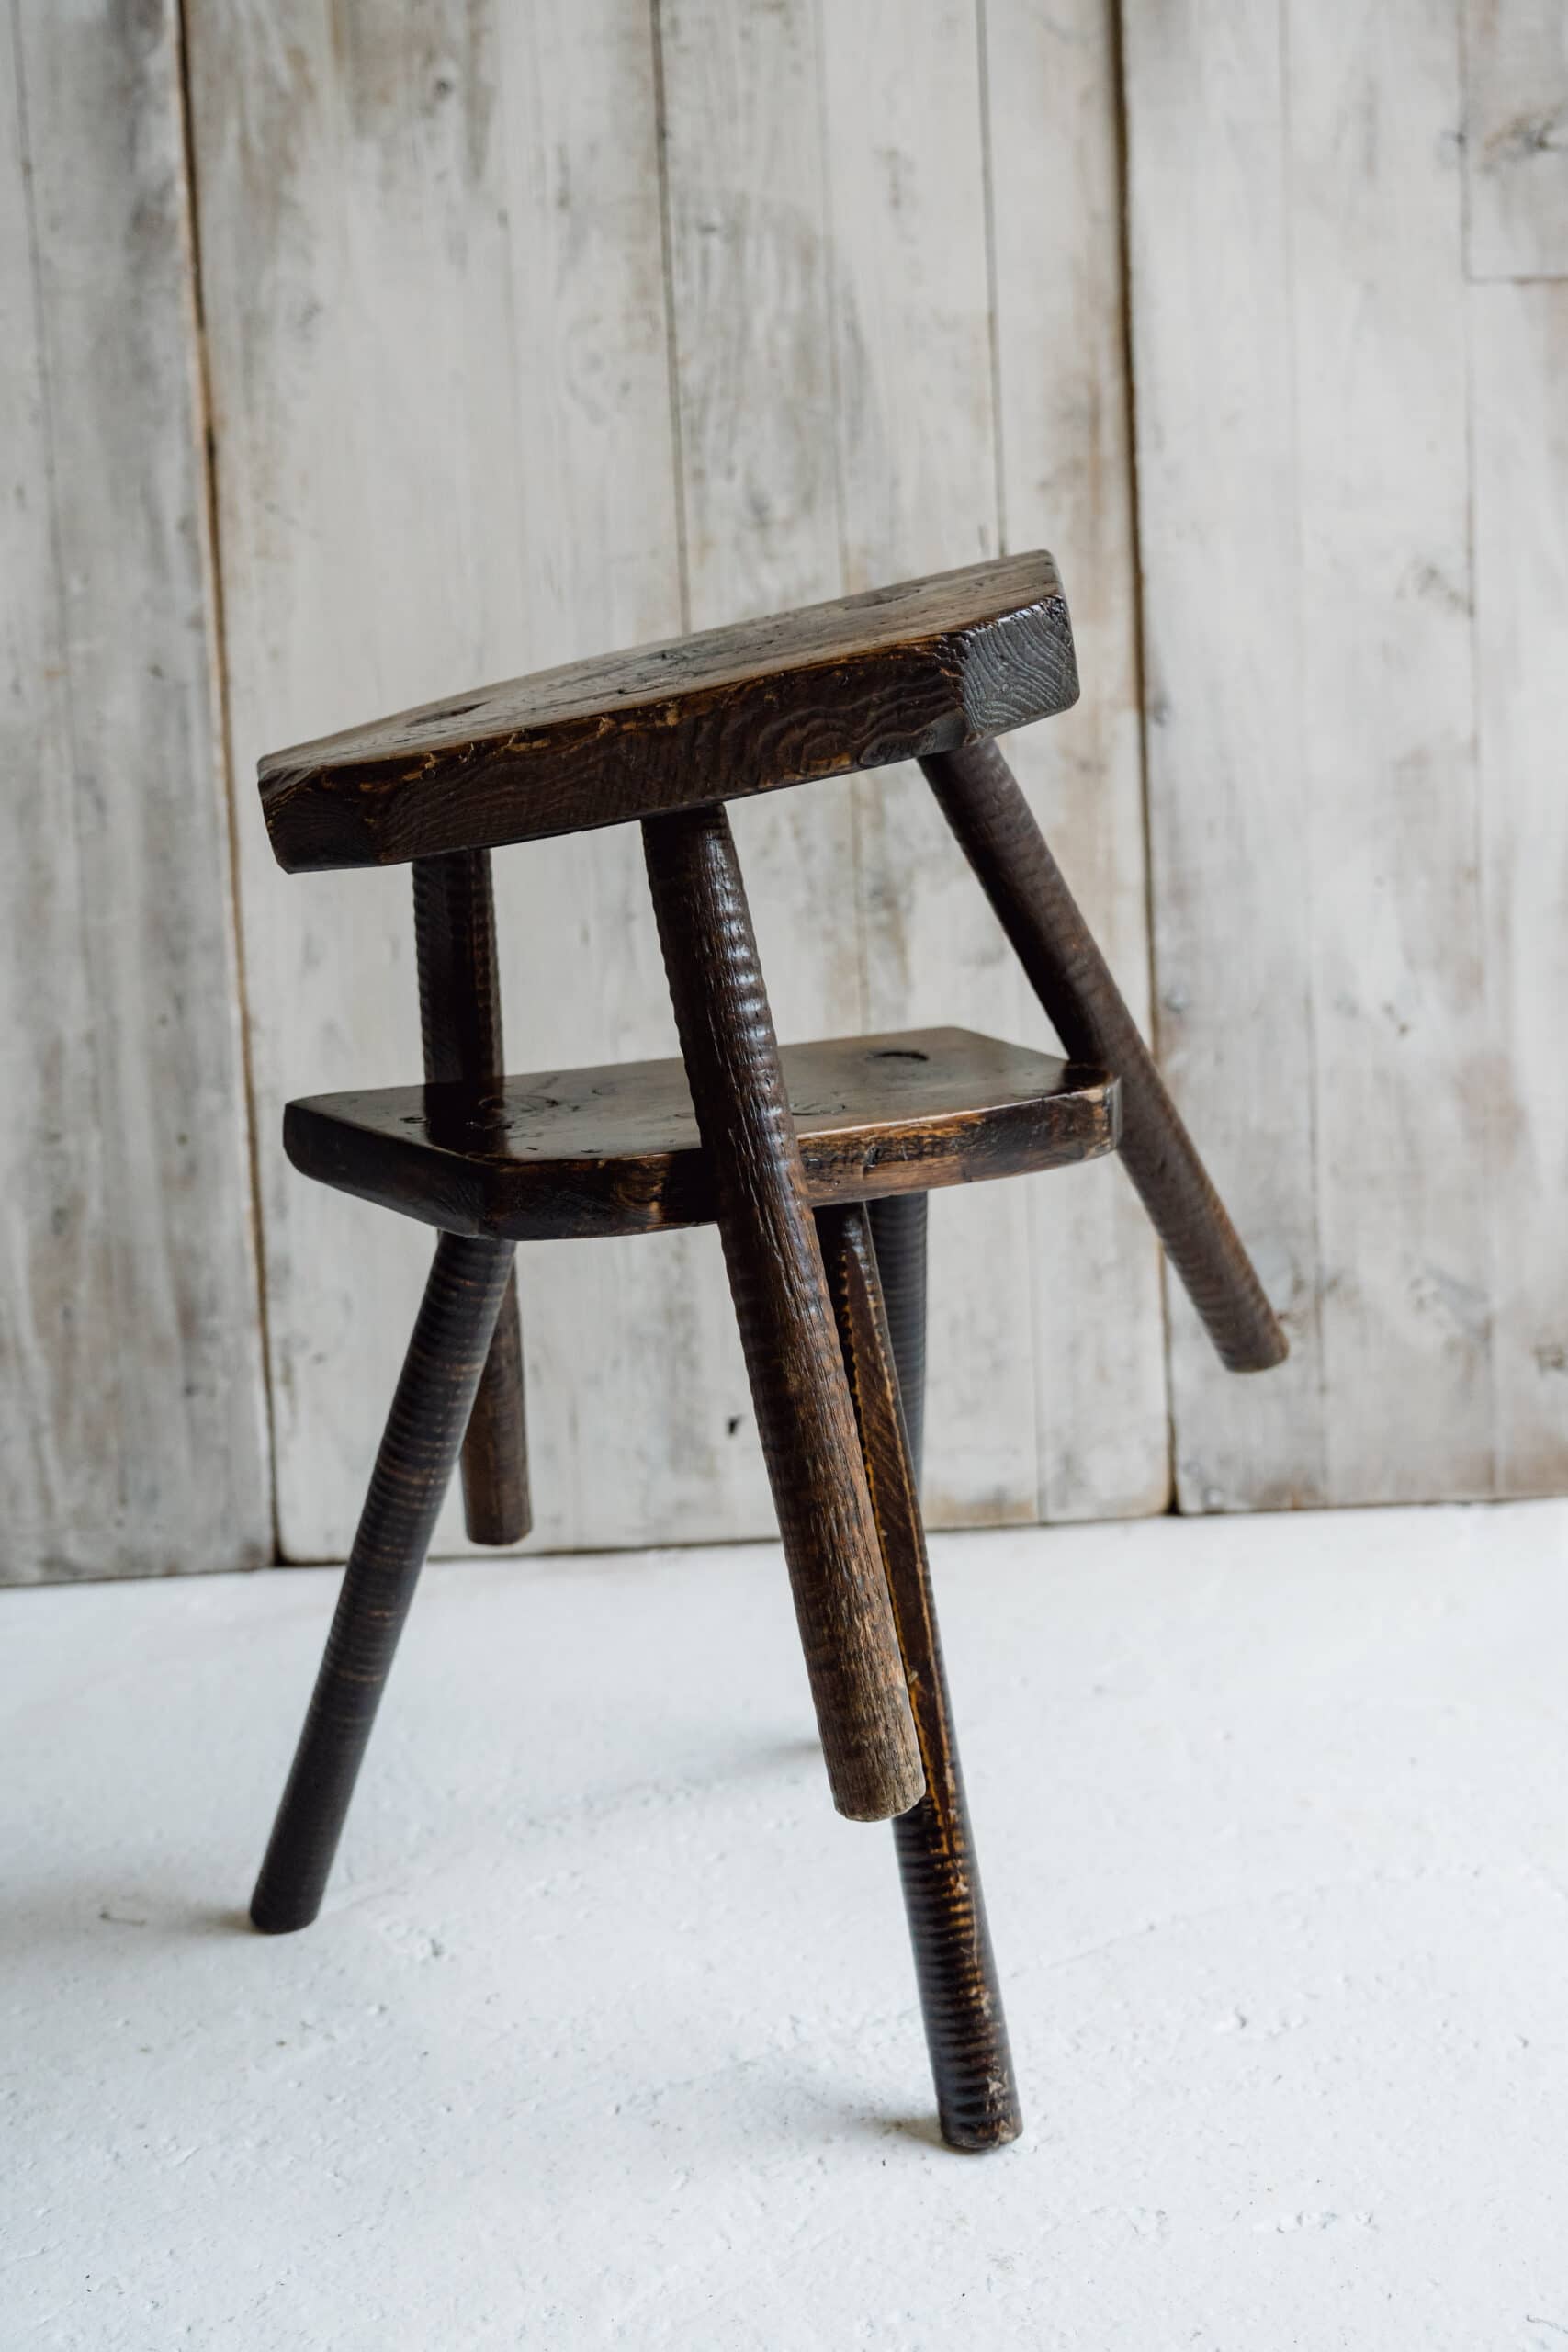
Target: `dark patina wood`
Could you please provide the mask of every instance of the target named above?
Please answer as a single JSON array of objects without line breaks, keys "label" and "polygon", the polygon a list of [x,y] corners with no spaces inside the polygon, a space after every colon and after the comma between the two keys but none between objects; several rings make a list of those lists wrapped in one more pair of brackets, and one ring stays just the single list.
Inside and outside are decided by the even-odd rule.
[{"label": "dark patina wood", "polygon": [[847,1817],[872,1821],[901,1814],[921,1795],[923,1779],[857,1435],[738,858],[724,808],[710,808],[649,820],[643,828],[647,865],[671,998],[699,1130],[711,1169],[715,1205],[834,1801]]},{"label": "dark patina wood", "polygon": [[977,2153],[1017,2138],[1021,2123],[999,1986],[989,1935],[959,1761],[911,1456],[900,1405],[900,1385],[883,1304],[869,1217],[863,1207],[818,1211],[818,1221],[908,1679],[926,1782],[926,1795],[893,1826],[942,2135],[952,2147]]},{"label": "dark patina wood", "polygon": [[378,865],[590,828],[867,768],[979,740],[1069,707],[1078,692],[1066,605],[1050,556],[1018,555],[795,611],[599,658],[483,689],[268,756],[260,767],[263,806],[276,858],[289,871]]},{"label": "dark patina wood", "polygon": [[907,1444],[918,1492],[922,1474],[926,1374],[928,1196],[924,1192],[872,1199],[868,1209],[878,1277],[898,1384]]},{"label": "dark patina wood", "polygon": [[[288,1106],[285,1149],[302,1173],[443,1228],[518,1240],[630,1234],[713,1221],[716,1198],[682,1061],[674,1059],[513,1076],[496,1089],[400,1088],[315,1098]],[[1115,1083],[1052,1056],[953,1028],[820,1042],[781,1049],[783,1074],[811,1203],[979,1181],[1092,1159],[1115,1148],[1118,1114]]]},{"label": "dark patina wood", "polygon": [[511,1246],[444,1235],[439,1242],[374,1468],[313,1695],[252,1903],[251,1920],[265,1933],[288,1932],[310,1924],[319,1909],[375,1716],[466,1428],[510,1273]]},{"label": "dark patina wood", "polygon": [[[426,1081],[443,1086],[499,1084],[505,1068],[492,886],[488,851],[462,851],[414,864],[413,897],[423,1061]],[[461,1467],[467,1532],[475,1543],[496,1545],[520,1541],[531,1526],[519,1308],[514,1271],[510,1278],[463,1446]]]},{"label": "dark patina wood", "polygon": [[987,743],[923,759],[922,768],[1067,1053],[1112,1072],[1122,1091],[1122,1159],[1222,1361],[1233,1373],[1257,1372],[1277,1366],[1289,1352],[1285,1335],[1131,1014],[998,747]]}]

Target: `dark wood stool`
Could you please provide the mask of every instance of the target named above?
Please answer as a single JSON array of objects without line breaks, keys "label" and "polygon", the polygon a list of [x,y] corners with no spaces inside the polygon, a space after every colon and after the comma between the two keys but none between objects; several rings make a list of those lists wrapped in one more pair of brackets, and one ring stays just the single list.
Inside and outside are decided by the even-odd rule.
[{"label": "dark wood stool", "polygon": [[[1073,1163],[1118,1148],[1225,1363],[1240,1372],[1279,1363],[1285,1340],[1139,1035],[991,737],[1069,707],[1077,692],[1067,613],[1051,559],[1031,554],[540,674],[279,754],[262,763],[262,799],[276,854],[290,871],[412,862],[425,1084],[296,1102],[286,1113],[285,1146],[302,1171],[437,1227],[435,1257],[373,1474],[322,1665],[251,1909],[258,1928],[288,1932],[316,1917],[377,1708],[445,1491],[461,1453],[467,1522],[475,1541],[506,1543],[527,1532],[528,1500],[513,1249],[526,1239],[719,1226],[835,1805],[853,1820],[893,1819],[944,2138],[974,2150],[1015,2137],[1019,2109],[953,1738],[917,1492],[923,1401],[925,1194],[939,1186]],[[725,799],[918,757],[1073,1062],[954,1030],[777,1047]],[[638,819],[683,1060],[504,1077],[488,852],[493,845]]]}]

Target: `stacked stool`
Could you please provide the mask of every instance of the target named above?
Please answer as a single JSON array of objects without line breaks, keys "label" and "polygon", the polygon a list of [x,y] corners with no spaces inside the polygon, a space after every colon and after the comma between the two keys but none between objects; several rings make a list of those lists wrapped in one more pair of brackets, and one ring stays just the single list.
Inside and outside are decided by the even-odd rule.
[{"label": "stacked stool", "polygon": [[[993,736],[1068,708],[1077,690],[1067,610],[1051,558],[1032,553],[538,674],[275,755],[260,770],[272,846],[288,871],[412,864],[425,1084],[296,1102],[286,1112],[285,1148],[302,1172],[437,1228],[435,1256],[373,1473],[319,1677],[251,1908],[259,1929],[284,1933],[316,1917],[377,1709],[445,1492],[460,1454],[468,1532],[488,1544],[525,1534],[529,1512],[514,1250],[528,1239],[641,1233],[712,1221],[719,1227],[835,1806],[852,1820],[893,1820],[943,2137],[971,2151],[1015,2138],[1021,2120],[942,1669],[917,1488],[923,1403],[926,1193],[1119,1151],[1224,1363],[1241,1373],[1281,1361],[1283,1333]],[[952,1028],[778,1048],[725,801],[913,758],[919,761],[1069,1055],[1069,1062]],[[638,820],[682,1059],[507,1078],[504,1072],[489,853],[498,845]]]}]

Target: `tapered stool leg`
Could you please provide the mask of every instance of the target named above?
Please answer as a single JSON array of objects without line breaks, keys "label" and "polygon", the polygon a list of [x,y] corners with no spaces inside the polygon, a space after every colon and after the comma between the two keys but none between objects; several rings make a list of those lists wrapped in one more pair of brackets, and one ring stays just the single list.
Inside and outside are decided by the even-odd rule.
[{"label": "tapered stool leg", "polygon": [[922,770],[1069,1056],[1107,1069],[1120,1080],[1122,1109],[1122,1159],[1221,1359],[1232,1372],[1265,1371],[1285,1360],[1288,1343],[1249,1260],[1135,1023],[998,745],[985,742],[921,759]]},{"label": "tapered stool leg", "polygon": [[251,1920],[264,1933],[286,1932],[304,1927],[317,1915],[384,1686],[463,1437],[511,1271],[511,1244],[442,1235],[376,1462],[313,1694],[252,1903]]},{"label": "tapered stool leg", "polygon": [[955,2149],[978,2153],[1017,2138],[1021,2123],[1005,2020],[960,1768],[911,1457],[904,1431],[897,1380],[867,1212],[856,1205],[818,1212],[818,1223],[856,1411],[921,1750],[928,1793],[893,1826],[942,2136]]},{"label": "tapered stool leg", "polygon": [[917,1193],[888,1196],[868,1204],[874,1256],[897,1375],[907,1444],[918,1494],[922,1476],[926,1356],[928,1194]]},{"label": "tapered stool leg", "polygon": [[645,851],[666,970],[698,1125],[712,1172],[718,1223],[835,1804],[849,1818],[875,1820],[901,1814],[922,1794],[923,1776],[860,1448],[738,859],[725,810],[713,806],[644,821]]},{"label": "tapered stool leg", "polygon": [[[491,860],[487,850],[469,850],[418,860],[412,868],[424,1071],[427,1085],[502,1079],[505,1070]],[[530,1531],[531,1514],[525,1413],[523,1355],[515,1272],[507,1288],[461,1452],[466,1530],[473,1542],[498,1546],[518,1541]]]}]

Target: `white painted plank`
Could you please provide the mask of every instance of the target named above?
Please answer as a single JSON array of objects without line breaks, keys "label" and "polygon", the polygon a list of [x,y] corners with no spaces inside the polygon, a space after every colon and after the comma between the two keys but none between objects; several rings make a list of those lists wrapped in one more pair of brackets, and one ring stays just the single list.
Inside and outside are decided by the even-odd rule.
[{"label": "white painted plank", "polygon": [[[262,750],[462,686],[680,628],[650,22],[642,0],[541,0],[534,6],[439,5],[405,18],[308,0],[236,6],[204,0],[191,10],[203,243],[218,413],[221,521],[284,1544],[295,1557],[344,1551],[430,1249],[428,1235],[294,1177],[277,1144],[280,1105],[292,1093],[408,1079],[419,1064],[407,874],[285,878],[271,865],[249,779]],[[562,1545],[703,1531],[724,1439],[686,1289],[694,1244],[676,1241],[528,1250],[522,1268],[539,1543]],[[634,831],[503,854],[496,861],[512,1068],[668,1051],[671,1029]],[[461,1519],[451,1506],[436,1544],[461,1549]]]},{"label": "white painted plank", "polygon": [[[1071,714],[1012,738],[1006,750],[1136,1017],[1147,1031],[1150,1003],[1129,407],[1123,302],[1114,0],[982,0],[993,216],[1003,526],[1007,547],[1050,546],[1061,566],[1073,617],[1083,693]],[[1055,1521],[1162,1510],[1169,1495],[1164,1319],[1157,1245],[1135,1193],[1114,1171],[1093,1166],[1032,1182],[1042,1515]]]},{"label": "white painted plank", "polygon": [[[1189,1507],[1463,1496],[1491,1491],[1484,1172],[1472,1091],[1482,1046],[1466,508],[1457,8],[1414,0],[1376,12],[1284,3],[1282,11],[1198,4],[1133,18],[1129,51],[1157,950],[1165,1038],[1176,1083],[1293,1327],[1294,1365],[1244,1387],[1209,1368],[1189,1315],[1178,1315],[1175,1361],[1180,1491]],[[1181,122],[1224,125],[1223,136],[1193,142]]]},{"label": "white painted plank", "polygon": [[1465,151],[1468,202],[1468,252],[1471,275],[1483,279],[1568,276],[1568,10],[1560,0],[1467,0],[1465,10]]},{"label": "white painted plank", "polygon": [[1470,296],[1475,405],[1476,605],[1483,868],[1486,889],[1491,1059],[1476,1081],[1477,1102],[1495,1110],[1496,1140],[1493,1189],[1494,1350],[1499,1489],[1514,1495],[1562,1492],[1568,1487],[1568,1287],[1563,1266],[1568,1203],[1568,1093],[1562,1077],[1568,1015],[1568,794],[1563,775],[1568,720],[1568,285],[1480,288]]},{"label": "white painted plank", "polygon": [[[821,12],[822,71],[834,276],[831,286],[845,587],[852,590],[970,561],[998,549],[997,470],[978,21],[974,0],[938,0],[913,11],[893,0],[836,0]],[[928,1514],[939,1524],[1033,1520],[1040,1511],[1030,1203],[1026,1186],[997,1184],[941,1197],[932,1205],[926,1476]],[[945,1019],[1005,1035],[1038,1035],[1016,963],[917,771],[905,767],[858,779],[851,791],[860,842],[860,924],[866,1025],[875,1029]]]},{"label": "white painted plank", "polygon": [[1158,1049],[1167,1076],[1292,1336],[1291,1363],[1263,1377],[1236,1381],[1220,1369],[1178,1285],[1168,1284],[1178,1494],[1186,1510],[1311,1504],[1329,1496],[1320,1390],[1308,890],[1300,658],[1287,111],[1277,6],[1248,0],[1173,0],[1125,12],[1130,236]]},{"label": "white painted plank", "polygon": [[1458,8],[1434,0],[1388,0],[1378,11],[1289,0],[1292,235],[1304,732],[1302,783],[1310,815],[1315,1123],[1322,1278],[1325,1423],[1330,1497],[1337,1502],[1461,1498],[1492,1492],[1485,1124],[1476,1116],[1475,1079],[1484,1063],[1468,512],[1468,398],[1463,294]]},{"label": "white painted plank", "polygon": [[0,1188],[6,1205],[0,1284],[0,1381],[8,1401],[0,1440],[0,1581],[253,1566],[270,1554],[271,1516],[225,818],[213,718],[213,645],[175,6],[43,8],[20,0],[0,37],[0,447],[6,521],[0,574],[0,760],[10,781],[8,853],[0,865]]},{"label": "white painted plank", "polygon": [[[718,0],[664,0],[660,11],[671,296],[690,621],[701,628],[841,594],[817,17],[813,0],[739,11]],[[831,784],[766,796],[730,810],[776,1027],[788,1039],[855,1033],[863,1027],[854,904],[855,842],[849,787]],[[772,1532],[773,1511],[726,1292],[710,1283],[695,1295],[715,1399],[730,1436],[714,1506],[735,1534]]]}]

